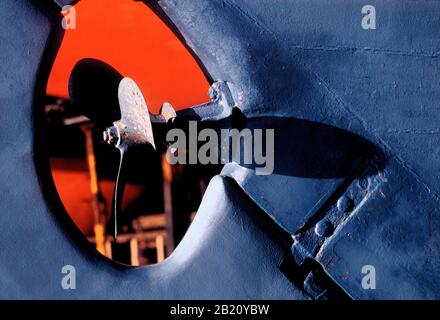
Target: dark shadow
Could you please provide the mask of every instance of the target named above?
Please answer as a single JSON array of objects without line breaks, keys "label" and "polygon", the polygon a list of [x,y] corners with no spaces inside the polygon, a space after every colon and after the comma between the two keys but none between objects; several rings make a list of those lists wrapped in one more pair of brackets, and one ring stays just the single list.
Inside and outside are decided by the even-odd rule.
[{"label": "dark shadow", "polygon": [[[351,173],[357,166],[369,158],[379,158],[383,164],[385,158],[381,150],[370,142],[355,134],[332,126],[302,119],[278,117],[258,117],[246,119],[245,128],[251,129],[253,140],[252,148],[255,148],[255,129],[263,129],[263,137],[266,137],[266,129],[274,129],[273,165],[273,173],[284,175],[311,178],[331,178],[344,177]],[[252,169],[260,168],[266,166],[254,163],[245,165],[243,156],[244,152],[243,138],[241,138],[241,156],[240,165]],[[263,155],[269,162],[267,141],[263,140]]]},{"label": "dark shadow", "polygon": [[70,100],[73,105],[79,112],[83,114],[91,120],[95,122],[99,128],[104,128],[112,125],[113,122],[121,118],[118,96],[118,92],[119,84],[123,77],[119,72],[109,65],[101,61],[88,58],[79,61],[73,69],[69,81],[69,94]]}]

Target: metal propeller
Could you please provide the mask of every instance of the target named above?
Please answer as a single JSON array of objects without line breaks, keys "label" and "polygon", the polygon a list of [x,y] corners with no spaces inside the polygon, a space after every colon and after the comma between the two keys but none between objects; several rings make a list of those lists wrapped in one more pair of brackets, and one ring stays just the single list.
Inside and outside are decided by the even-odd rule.
[{"label": "metal propeller", "polygon": [[[142,145],[151,145],[155,150],[155,146],[148,107],[140,90],[133,80],[121,76],[115,69],[101,61],[90,59],[84,59],[77,63],[72,72],[69,82],[69,93],[72,103],[100,129],[103,130],[103,140],[119,149],[120,155],[117,177],[113,194],[111,221],[113,238],[116,239],[119,232],[118,219],[125,185],[124,168],[124,157],[131,147]],[[167,114],[173,114],[168,105],[166,107]]]},{"label": "metal propeller", "polygon": [[113,68],[102,61],[91,59],[84,59],[77,63],[72,72],[69,82],[69,93],[71,101],[84,115],[94,122],[98,129],[103,130],[103,140],[119,149],[120,155],[119,167],[113,195],[111,222],[113,236],[115,241],[119,232],[118,217],[121,207],[125,184],[124,159],[131,148],[140,145],[149,145],[155,149],[157,141],[161,146],[166,144],[164,133],[172,127],[180,126],[185,127],[190,120],[195,120],[201,123],[209,123],[211,127],[220,120],[230,117],[235,105],[228,85],[224,82],[214,82],[209,91],[210,101],[194,107],[182,110],[176,113],[171,104],[165,102],[161,107],[160,114],[156,115],[150,114],[147,104],[139,88],[133,80],[123,76]]},{"label": "metal propeller", "polygon": [[[262,117],[246,118],[236,107],[233,97],[231,84],[222,81],[213,83],[208,93],[211,99],[206,103],[176,112],[169,103],[164,103],[158,116],[150,114],[144,98],[136,83],[131,78],[125,78],[110,66],[100,61],[88,59],[77,64],[72,73],[69,85],[69,91],[72,102],[104,132],[103,137],[105,141],[119,149],[120,155],[119,168],[113,196],[112,213],[112,232],[115,240],[119,232],[118,221],[125,183],[124,160],[131,148],[141,145],[149,145],[158,151],[163,151],[162,147],[167,146],[166,133],[173,128],[188,130],[189,121],[197,121],[200,129],[206,127],[219,131],[225,128],[258,128],[273,128],[278,134],[271,153],[283,156],[273,159],[274,173],[292,176],[325,178],[346,176],[351,172],[354,163],[360,163],[367,157],[380,153],[375,147],[360,137],[340,129],[320,123],[300,119],[279,117]],[[248,168],[255,169],[255,164],[249,164]]]},{"label": "metal propeller", "polygon": [[119,84],[118,93],[118,98],[121,115],[121,119],[113,123],[113,126],[109,127],[104,131],[103,136],[104,141],[115,146],[120,152],[120,157],[119,168],[113,195],[112,212],[112,219],[113,235],[116,240],[118,233],[118,214],[120,211],[125,184],[123,169],[124,156],[131,146],[150,145],[156,150],[153,134],[149,111],[141,91],[133,80],[129,78],[123,78]]}]

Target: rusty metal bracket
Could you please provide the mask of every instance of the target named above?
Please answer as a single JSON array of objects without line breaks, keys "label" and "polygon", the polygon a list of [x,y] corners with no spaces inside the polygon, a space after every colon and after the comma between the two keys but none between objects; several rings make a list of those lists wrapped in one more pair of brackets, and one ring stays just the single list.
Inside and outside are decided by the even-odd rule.
[{"label": "rusty metal bracket", "polygon": [[[374,159],[370,159],[359,168],[353,177],[348,178],[343,185],[342,191],[338,192],[332,197],[321,207],[317,211],[299,230],[292,235],[293,243],[291,250],[294,262],[298,266],[304,270],[301,272],[306,274],[304,279],[303,288],[309,295],[315,299],[327,299],[331,296],[330,291],[335,291],[334,288],[339,286],[326,273],[326,266],[322,266],[318,261],[322,250],[332,238],[344,229],[344,228],[357,213],[363,205],[379,188],[382,183],[387,180],[381,175],[378,162]],[[352,235],[359,237],[363,235]]]}]

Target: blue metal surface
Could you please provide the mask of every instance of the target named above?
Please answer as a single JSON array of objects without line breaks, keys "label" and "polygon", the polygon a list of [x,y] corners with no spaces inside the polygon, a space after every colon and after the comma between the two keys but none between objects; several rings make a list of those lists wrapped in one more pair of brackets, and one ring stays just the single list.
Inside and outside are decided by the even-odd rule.
[{"label": "blue metal surface", "polygon": [[[289,281],[279,268],[290,252],[298,266],[311,259],[321,264],[325,272],[352,298],[440,298],[440,263],[438,237],[440,184],[439,103],[440,3],[435,1],[370,1],[377,9],[377,30],[364,30],[361,26],[363,1],[220,0],[216,1],[164,0],[149,4],[175,28],[203,64],[203,69],[214,79],[234,84],[234,101],[247,117],[265,117],[267,126],[277,124],[276,141],[283,142],[275,149],[276,165],[274,175],[256,176],[252,169],[230,164],[211,182],[194,223],[173,255],[160,265],[136,269],[121,267],[97,254],[68,219],[56,195],[41,142],[43,128],[37,125],[42,112],[39,103],[57,42],[52,30],[59,29],[59,20],[42,9],[50,1],[3,0],[0,4],[1,51],[0,56],[0,137],[1,141],[0,230],[0,274],[1,298],[272,298],[305,299],[302,284]],[[77,266],[78,290],[61,289],[61,267],[67,263]],[[376,266],[377,289],[365,290],[361,285],[363,265]],[[318,171],[300,161],[304,153],[317,162]],[[325,232],[319,224],[324,219],[334,226]],[[308,276],[304,286],[319,294]],[[293,246],[288,234],[294,238]]]}]

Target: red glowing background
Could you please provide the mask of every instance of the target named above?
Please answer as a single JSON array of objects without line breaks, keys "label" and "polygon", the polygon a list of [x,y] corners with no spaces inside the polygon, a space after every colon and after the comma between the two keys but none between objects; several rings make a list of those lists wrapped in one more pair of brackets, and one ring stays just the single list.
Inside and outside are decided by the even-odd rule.
[{"label": "red glowing background", "polygon": [[[76,62],[83,58],[92,58],[99,59],[113,66],[123,75],[134,79],[142,91],[151,112],[157,113],[162,103],[166,101],[171,103],[176,110],[208,101],[207,92],[209,84],[193,57],[167,26],[142,2],[130,0],[81,0],[75,6],[76,29],[66,31],[49,79],[47,90],[48,95],[68,98],[68,82],[69,76]],[[81,161],[76,168],[71,170],[62,165],[64,159],[52,159],[52,172],[56,186],[65,207],[80,229],[86,234],[90,234],[93,228],[92,213],[90,202],[91,197],[86,163]],[[110,202],[113,185],[111,181],[101,181],[100,186],[105,198]],[[128,186],[124,203],[136,196],[139,192],[135,186]]]}]

